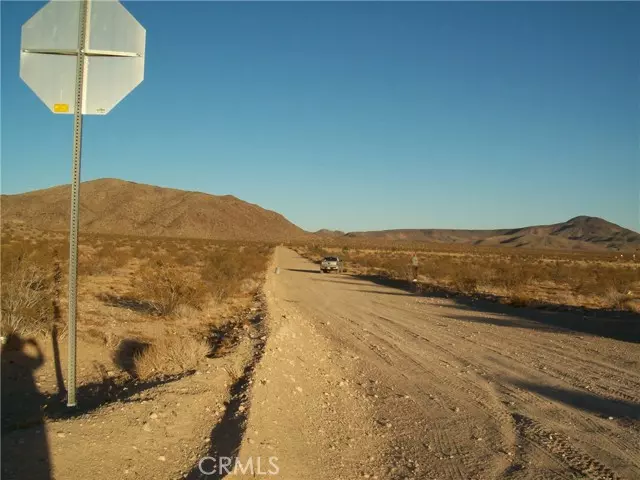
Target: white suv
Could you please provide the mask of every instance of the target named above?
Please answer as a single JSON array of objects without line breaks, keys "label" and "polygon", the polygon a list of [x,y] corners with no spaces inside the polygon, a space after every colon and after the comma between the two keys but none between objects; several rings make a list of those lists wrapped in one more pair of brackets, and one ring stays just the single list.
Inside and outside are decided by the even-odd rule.
[{"label": "white suv", "polygon": [[342,268],[342,262],[338,257],[328,256],[322,260],[320,268],[321,272],[325,273],[329,272],[334,271],[341,274]]}]

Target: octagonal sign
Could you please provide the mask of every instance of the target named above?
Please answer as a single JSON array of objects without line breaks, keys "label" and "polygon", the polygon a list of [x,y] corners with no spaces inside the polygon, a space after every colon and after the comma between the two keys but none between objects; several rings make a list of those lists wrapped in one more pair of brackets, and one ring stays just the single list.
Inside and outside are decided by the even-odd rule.
[{"label": "octagonal sign", "polygon": [[[74,114],[78,54],[83,48],[85,56],[83,114],[105,115],[135,88],[144,79],[145,30],[118,0],[52,0],[23,25],[20,60],[20,76],[53,113]],[[79,45],[80,13],[84,1],[88,3],[86,46]]]}]

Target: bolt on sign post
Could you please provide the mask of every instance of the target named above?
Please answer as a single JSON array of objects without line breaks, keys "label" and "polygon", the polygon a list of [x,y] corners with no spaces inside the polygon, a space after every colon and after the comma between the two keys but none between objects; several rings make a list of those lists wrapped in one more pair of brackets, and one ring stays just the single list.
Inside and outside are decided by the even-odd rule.
[{"label": "bolt on sign post", "polygon": [[54,114],[74,114],[74,127],[71,194],[69,280],[69,359],[67,385],[68,392],[67,405],[71,407],[76,406],[76,320],[77,298],[77,247],[79,218],[80,171],[83,115],[105,115],[143,81],[146,31],[118,0],[51,0],[22,26],[20,61],[20,77]]}]

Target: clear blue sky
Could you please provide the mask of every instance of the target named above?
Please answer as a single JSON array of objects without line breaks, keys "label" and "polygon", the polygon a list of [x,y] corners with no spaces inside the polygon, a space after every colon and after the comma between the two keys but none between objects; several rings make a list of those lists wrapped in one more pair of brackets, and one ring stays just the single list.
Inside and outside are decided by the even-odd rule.
[{"label": "clear blue sky", "polygon": [[[165,2],[122,2],[147,29],[147,62],[144,82],[106,117],[86,117],[82,180],[109,177],[216,194],[230,194],[279,212],[305,229],[332,228],[346,230],[435,227],[452,228],[510,227],[563,221],[579,214],[598,216],[639,231],[640,137],[640,3],[543,2],[451,3]],[[44,2],[1,2],[2,192],[17,193],[69,182],[73,118],[52,114],[19,78],[20,27]]]}]

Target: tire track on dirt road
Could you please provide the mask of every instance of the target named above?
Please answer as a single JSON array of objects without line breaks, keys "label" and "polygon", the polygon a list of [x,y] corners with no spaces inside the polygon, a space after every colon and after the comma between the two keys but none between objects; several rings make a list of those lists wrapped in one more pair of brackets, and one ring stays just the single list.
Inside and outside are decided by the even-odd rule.
[{"label": "tire track on dirt road", "polygon": [[[640,479],[640,427],[638,399],[640,348],[634,343],[582,334],[533,322],[515,307],[497,314],[482,304],[458,304],[455,300],[417,297],[400,290],[346,276],[315,273],[317,267],[290,250],[279,247],[276,253],[280,274],[270,273],[267,283],[271,335],[256,378],[269,380],[266,388],[256,387],[247,431],[254,429],[271,437],[267,443],[282,454],[282,479],[316,478],[352,480],[356,478],[459,479],[493,479],[574,478],[577,474],[590,478]],[[257,442],[243,442],[243,455],[266,452]],[[547,433],[557,440],[545,441]]]},{"label": "tire track on dirt road", "polygon": [[[509,346],[504,345],[504,338],[494,335],[493,338],[483,337],[482,344],[470,338],[463,339],[472,343],[475,348],[491,351],[495,356],[486,358],[496,364],[494,370],[498,367],[517,370],[521,378],[535,378],[541,367],[547,377],[547,390],[553,390],[555,385],[559,385],[563,382],[575,390],[584,389],[591,394],[596,393],[601,398],[598,402],[601,416],[615,415],[622,418],[626,417],[633,421],[640,420],[640,410],[636,405],[640,391],[640,386],[637,382],[638,375],[633,371],[620,369],[612,362],[603,362],[591,357],[577,357],[565,343],[564,349],[565,357],[557,346],[560,341],[547,340],[550,345],[529,337],[516,339],[510,342]],[[587,415],[581,415],[586,427],[598,428],[603,435],[606,431]],[[461,363],[465,363],[465,356],[457,355],[451,348],[441,347],[443,351],[457,358]],[[579,404],[584,395],[567,389],[564,396],[573,396]],[[615,436],[610,436],[611,442],[624,450],[632,445],[618,442]],[[403,326],[407,334],[421,338],[425,341],[433,343],[425,337],[417,334]],[[562,366],[565,360],[572,360],[574,369],[568,370]],[[521,355],[515,354],[518,349],[535,359],[526,361]],[[535,395],[530,395],[528,401],[535,401]],[[515,386],[523,382],[512,381]],[[637,395],[630,395],[625,392],[635,392]],[[530,385],[531,389],[536,390],[536,385]],[[616,387],[624,385],[624,391]],[[463,352],[469,346],[464,345]],[[577,346],[578,351],[583,347]],[[580,415],[578,410],[575,414]]]},{"label": "tire track on dirt road", "polygon": [[[370,401],[364,393],[355,386],[355,375],[351,363],[353,355],[335,348],[317,330],[315,325],[302,316],[296,300],[290,296],[280,281],[284,274],[276,275],[274,262],[264,287],[269,307],[268,324],[269,334],[264,356],[256,371],[246,434],[240,450],[239,459],[243,463],[274,457],[278,468],[277,478],[294,480],[303,479],[329,479],[382,478],[379,474],[385,463],[384,437],[388,432],[377,422]],[[249,475],[234,475],[234,478],[255,478]],[[281,252],[276,252],[276,263]]]}]

